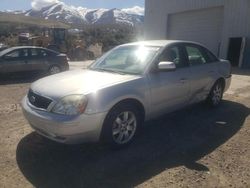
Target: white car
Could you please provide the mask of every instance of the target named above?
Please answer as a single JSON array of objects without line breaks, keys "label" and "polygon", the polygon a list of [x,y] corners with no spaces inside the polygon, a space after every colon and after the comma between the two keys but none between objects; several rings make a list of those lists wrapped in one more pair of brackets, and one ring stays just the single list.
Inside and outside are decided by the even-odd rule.
[{"label": "white car", "polygon": [[87,70],[79,70],[66,72],[40,79],[31,85],[28,95],[23,98],[22,105],[24,114],[32,127],[40,134],[57,142],[66,143],[96,142],[100,140],[107,142],[115,146],[123,146],[133,141],[139,127],[143,125],[143,122],[159,116],[198,102],[206,100],[212,106],[217,106],[221,101],[223,94],[229,87],[231,80],[231,66],[229,62],[225,60],[220,60],[202,45],[196,43],[183,41],[169,41],[148,41],[132,43],[119,46],[110,51],[96,61]]}]

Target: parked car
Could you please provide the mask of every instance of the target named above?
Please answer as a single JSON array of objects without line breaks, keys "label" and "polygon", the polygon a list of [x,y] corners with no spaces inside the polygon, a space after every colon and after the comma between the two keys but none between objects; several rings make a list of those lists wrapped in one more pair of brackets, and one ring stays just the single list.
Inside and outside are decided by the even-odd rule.
[{"label": "parked car", "polygon": [[0,52],[8,48],[8,46],[2,43],[0,43]]},{"label": "parked car", "polygon": [[21,46],[19,47],[15,47],[9,48],[0,52],[0,73],[24,72],[29,71],[44,71],[49,73],[50,74],[55,74],[69,69],[69,67],[67,57],[65,54],[61,54],[57,52],[44,48],[29,46]]},{"label": "parked car", "polygon": [[177,41],[146,41],[142,42],[132,43],[116,47],[97,60],[86,70],[79,70],[62,73],[44,78],[37,81],[32,84],[27,96],[24,97],[22,104],[24,114],[32,127],[40,134],[55,141],[63,143],[76,143],[94,141],[104,141],[115,146],[123,146],[133,141],[139,129],[143,124],[143,122],[157,117],[195,103],[206,100],[212,106],[217,106],[221,102],[223,94],[229,87],[231,80],[231,67],[229,62],[225,60],[220,60],[207,49],[201,45],[193,42]]}]

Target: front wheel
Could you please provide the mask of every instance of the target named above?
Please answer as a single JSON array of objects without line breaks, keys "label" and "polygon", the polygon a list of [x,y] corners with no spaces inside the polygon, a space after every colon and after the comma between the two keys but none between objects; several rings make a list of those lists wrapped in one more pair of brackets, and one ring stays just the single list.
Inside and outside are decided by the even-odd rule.
[{"label": "front wheel", "polygon": [[140,113],[136,107],[132,105],[126,104],[122,105],[120,105],[112,109],[107,116],[107,117],[104,122],[103,127],[102,138],[104,142],[108,142],[108,144],[117,148],[117,147],[121,147],[127,145],[133,141],[137,133],[139,128],[141,125],[142,121]]},{"label": "front wheel", "polygon": [[212,88],[209,95],[207,100],[209,105],[214,107],[219,105],[222,99],[223,95],[223,85],[221,81],[217,81]]}]

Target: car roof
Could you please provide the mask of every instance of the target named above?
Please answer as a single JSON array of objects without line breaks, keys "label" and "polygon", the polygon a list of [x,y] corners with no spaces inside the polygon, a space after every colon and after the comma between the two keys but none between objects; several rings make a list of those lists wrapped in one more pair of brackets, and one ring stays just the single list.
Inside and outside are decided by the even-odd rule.
[{"label": "car roof", "polygon": [[124,44],[124,46],[133,45],[140,45],[149,46],[164,47],[171,44],[182,43],[188,43],[200,45],[202,46],[202,44],[196,42],[181,40],[147,40],[145,41],[141,41],[130,43]]},{"label": "car roof", "polygon": [[0,56],[4,55],[5,54],[14,50],[23,49],[28,49],[26,48],[31,49],[42,49],[50,51],[53,51],[46,48],[35,46],[14,46],[16,47],[11,47],[4,50],[0,52]]},{"label": "car roof", "polygon": [[15,47],[8,48],[11,50],[22,49],[30,48],[41,49],[46,49],[41,47],[35,46],[17,46]]}]

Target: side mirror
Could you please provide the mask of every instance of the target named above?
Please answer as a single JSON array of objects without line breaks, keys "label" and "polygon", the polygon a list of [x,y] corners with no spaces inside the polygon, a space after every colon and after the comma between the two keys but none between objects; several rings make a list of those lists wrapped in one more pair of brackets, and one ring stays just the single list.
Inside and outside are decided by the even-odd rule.
[{"label": "side mirror", "polygon": [[172,62],[167,61],[165,62],[160,62],[158,65],[158,70],[163,71],[174,71],[176,69],[176,65]]}]

